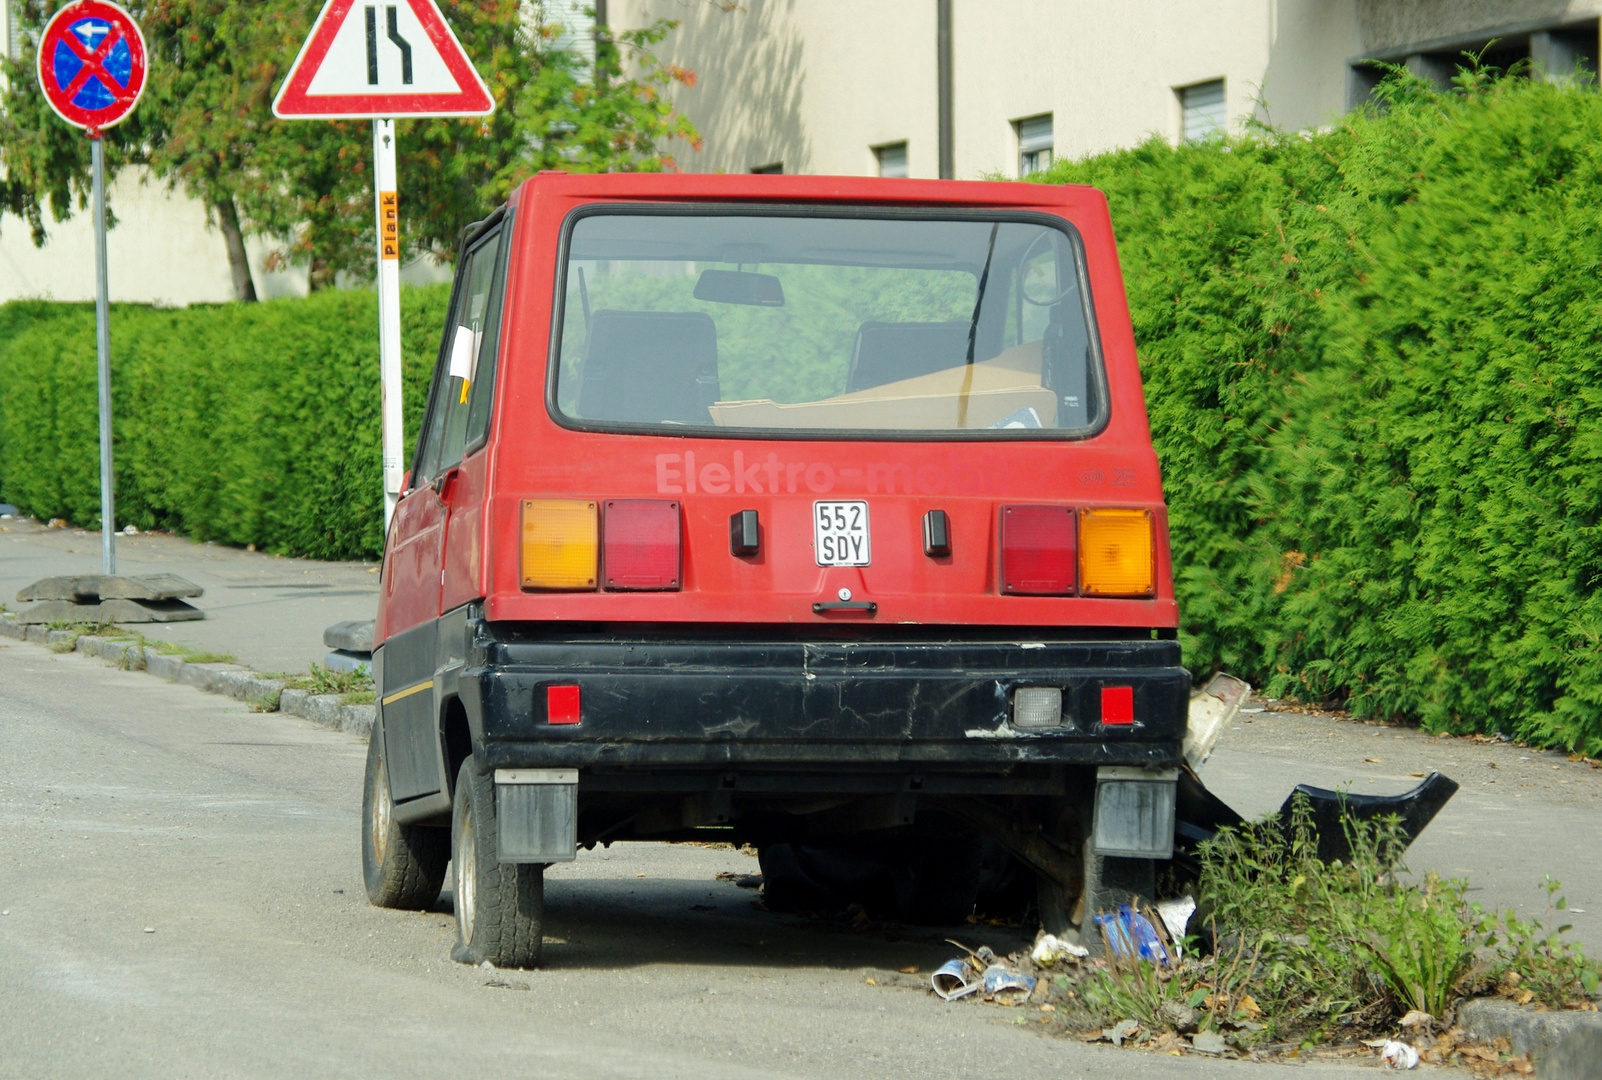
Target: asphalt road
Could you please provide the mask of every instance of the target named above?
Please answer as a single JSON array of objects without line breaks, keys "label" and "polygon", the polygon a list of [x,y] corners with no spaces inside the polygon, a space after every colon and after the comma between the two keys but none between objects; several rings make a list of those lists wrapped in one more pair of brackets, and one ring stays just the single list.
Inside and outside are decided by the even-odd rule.
[{"label": "asphalt road", "polygon": [[[0,1077],[439,1077],[908,1077],[1006,1076],[1101,1077],[1304,1076],[1308,1070],[1140,1054],[1045,1036],[1022,1010],[941,1002],[916,987],[865,983],[914,962],[926,973],[952,953],[941,931],[859,932],[754,910],[751,893],[715,875],[753,872],[756,861],[737,852],[689,846],[615,845],[549,875],[547,968],[537,972],[495,972],[452,964],[449,895],[431,915],[370,908],[361,889],[357,843],[363,747],[357,739],[138,674],[19,643],[0,643],[0,923]],[[1314,1066],[1320,1077],[1372,1075],[1366,1068]]]}]

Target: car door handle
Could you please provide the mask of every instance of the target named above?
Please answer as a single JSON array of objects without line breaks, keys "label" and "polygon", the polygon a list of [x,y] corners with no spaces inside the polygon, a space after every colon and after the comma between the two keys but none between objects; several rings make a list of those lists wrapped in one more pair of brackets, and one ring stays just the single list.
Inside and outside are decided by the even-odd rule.
[{"label": "car door handle", "polygon": [[432,485],[440,501],[448,504],[451,500],[451,495],[460,471],[460,467],[453,467],[446,470],[433,480]]},{"label": "car door handle", "polygon": [[815,602],[812,606],[814,613],[819,614],[834,611],[860,611],[871,615],[877,612],[877,602],[869,601],[829,601],[827,602]]}]

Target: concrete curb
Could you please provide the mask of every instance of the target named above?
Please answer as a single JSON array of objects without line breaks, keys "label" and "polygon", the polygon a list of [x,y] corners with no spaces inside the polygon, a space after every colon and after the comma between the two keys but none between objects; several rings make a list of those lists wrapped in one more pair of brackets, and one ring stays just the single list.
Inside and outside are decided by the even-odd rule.
[{"label": "concrete curb", "polygon": [[177,656],[167,655],[129,640],[50,629],[44,626],[19,624],[11,613],[0,615],[0,636],[63,650],[70,646],[73,651],[98,658],[128,670],[142,671],[253,705],[263,711],[275,711],[268,707],[276,697],[276,710],[366,739],[376,718],[376,706],[342,704],[339,695],[315,695],[303,690],[286,689],[283,680],[266,677],[239,665],[224,663],[190,663]]},{"label": "concrete curb", "polygon": [[1585,1011],[1540,1011],[1530,1006],[1519,1006],[1501,998],[1480,998],[1465,1002],[1456,1009],[1456,1022],[1473,1038],[1488,1042],[1500,1037],[1508,1039],[1515,1054],[1530,1054],[1538,1064],[1550,1055],[1566,1037],[1577,1031],[1593,1028],[1602,1033],[1602,1013]]}]

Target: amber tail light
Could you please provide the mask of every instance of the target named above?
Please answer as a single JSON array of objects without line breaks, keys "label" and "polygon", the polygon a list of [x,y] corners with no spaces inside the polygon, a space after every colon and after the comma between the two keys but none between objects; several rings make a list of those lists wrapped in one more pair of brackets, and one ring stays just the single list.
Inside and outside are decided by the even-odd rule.
[{"label": "amber tail light", "polygon": [[1078,545],[1080,593],[1086,596],[1124,597],[1149,597],[1155,593],[1155,551],[1153,514],[1150,510],[1119,508],[1080,509]]},{"label": "amber tail light", "polygon": [[596,589],[598,576],[599,532],[596,501],[590,500],[554,499],[526,499],[522,501],[520,555],[521,585],[528,589],[577,591]]},{"label": "amber tail light", "polygon": [[671,501],[617,499],[603,502],[602,563],[605,588],[612,591],[676,590],[681,587],[681,533],[679,503]]},{"label": "amber tail light", "polygon": [[1003,506],[1001,510],[1000,536],[1002,593],[1008,595],[1072,595],[1075,584],[1075,521],[1073,508],[1056,506]]}]

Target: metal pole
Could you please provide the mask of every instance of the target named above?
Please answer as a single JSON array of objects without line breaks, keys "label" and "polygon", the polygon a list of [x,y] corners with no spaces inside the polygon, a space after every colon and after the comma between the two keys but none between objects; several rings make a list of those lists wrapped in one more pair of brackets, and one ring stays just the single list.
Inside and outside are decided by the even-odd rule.
[{"label": "metal pole", "polygon": [[394,120],[376,118],[373,122],[375,204],[377,231],[377,288],[379,308],[382,403],[382,442],[386,532],[399,498],[404,474],[401,329],[400,313],[398,204]]},{"label": "metal pole", "polygon": [[937,0],[937,106],[938,128],[938,176],[942,179],[954,179],[953,58],[952,33],[952,0]]},{"label": "metal pole", "polygon": [[97,270],[96,317],[97,336],[103,566],[103,574],[115,575],[115,523],[112,448],[113,427],[112,422],[109,325],[109,289],[105,202],[104,148],[99,133],[91,133],[93,206]]}]

